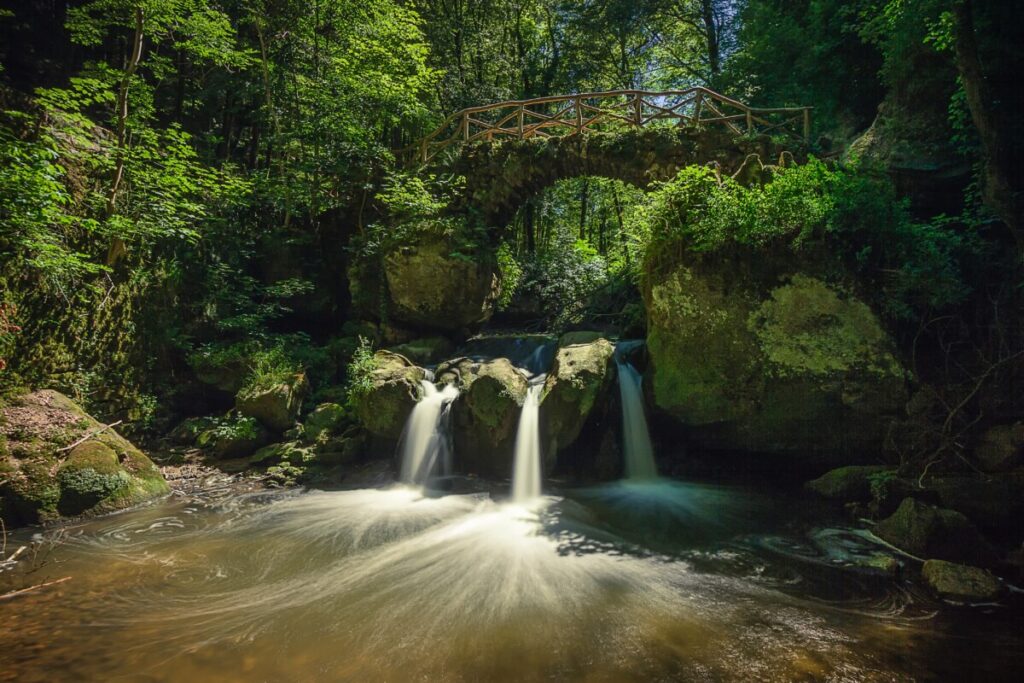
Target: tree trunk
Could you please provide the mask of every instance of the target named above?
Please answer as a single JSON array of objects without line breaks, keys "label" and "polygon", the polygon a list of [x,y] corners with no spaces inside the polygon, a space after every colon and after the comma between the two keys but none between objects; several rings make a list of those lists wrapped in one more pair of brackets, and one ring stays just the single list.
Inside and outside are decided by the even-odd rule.
[{"label": "tree trunk", "polygon": [[[140,8],[136,8],[134,13],[135,25],[131,51],[127,59],[118,91],[117,106],[117,132],[115,170],[104,213],[108,219],[115,214],[117,200],[123,180],[127,151],[127,124],[129,111],[128,99],[131,82],[136,72],[142,56],[144,32],[144,11]],[[127,253],[123,238],[114,236],[110,245],[106,261],[108,268],[114,265]]]},{"label": "tree trunk", "polygon": [[970,112],[982,144],[985,169],[983,184],[983,200],[1007,225],[1015,241],[1019,256],[1024,257],[1024,236],[1021,232],[1020,167],[1014,158],[1013,145],[1006,135],[1009,128],[996,108],[999,99],[984,72],[978,52],[977,36],[975,30],[972,0],[962,0],[954,5],[956,59],[963,83]]}]

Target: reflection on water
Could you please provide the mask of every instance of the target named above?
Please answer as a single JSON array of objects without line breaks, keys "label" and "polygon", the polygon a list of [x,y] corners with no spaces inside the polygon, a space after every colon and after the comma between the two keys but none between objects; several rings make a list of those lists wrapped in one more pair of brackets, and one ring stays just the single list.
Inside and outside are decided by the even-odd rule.
[{"label": "reflection on water", "polygon": [[569,498],[546,497],[526,506],[496,504],[484,495],[423,496],[411,488],[333,492],[251,494],[213,501],[171,502],[95,521],[71,530],[37,580],[71,575],[72,581],[0,603],[0,677],[4,680],[274,681],[673,680],[937,680],[957,674],[957,661],[988,668],[992,681],[1020,666],[1020,636],[995,615],[948,619],[929,600],[872,567],[885,551],[848,529],[798,529],[769,502],[741,490],[655,480],[574,491]]}]

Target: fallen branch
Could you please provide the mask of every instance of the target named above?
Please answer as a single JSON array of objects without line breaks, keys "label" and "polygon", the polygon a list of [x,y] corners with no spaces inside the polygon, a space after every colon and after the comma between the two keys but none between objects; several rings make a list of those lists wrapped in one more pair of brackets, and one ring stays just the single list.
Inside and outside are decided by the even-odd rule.
[{"label": "fallen branch", "polygon": [[21,589],[13,591],[0,595],[0,600],[4,600],[15,597],[19,595],[65,582],[71,579],[71,576],[67,576],[59,579],[38,584]]},{"label": "fallen branch", "polygon": [[121,424],[123,420],[118,420],[118,421],[101,427],[101,428],[95,430],[68,446],[56,449],[56,452],[68,451],[107,430]]}]

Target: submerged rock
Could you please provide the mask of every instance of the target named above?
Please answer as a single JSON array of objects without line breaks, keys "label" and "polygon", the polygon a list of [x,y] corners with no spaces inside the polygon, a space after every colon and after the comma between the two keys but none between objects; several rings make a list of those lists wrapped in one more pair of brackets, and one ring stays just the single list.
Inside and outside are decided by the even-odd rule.
[{"label": "submerged rock", "polygon": [[0,412],[0,514],[8,525],[56,521],[62,517],[98,514],[124,508],[170,492],[159,470],[150,459],[125,439],[87,414],[69,398],[55,391],[42,390],[12,399]]},{"label": "submerged rock", "polygon": [[527,380],[508,359],[500,358],[487,361],[477,361],[467,358],[460,358],[441,364],[437,370],[437,380],[442,383],[452,383],[460,389],[460,395],[452,407],[453,440],[460,469],[467,472],[502,477],[511,476],[516,432],[522,405],[528,388]]},{"label": "submerged rock", "polygon": [[394,440],[400,437],[406,421],[421,394],[420,382],[425,378],[425,371],[402,356],[388,351],[378,351],[374,356],[373,367],[367,379],[367,385],[354,396],[356,414],[361,424],[372,434],[385,439]]},{"label": "submerged rock", "polygon": [[891,470],[884,466],[846,466],[831,470],[820,477],[806,483],[807,489],[823,497],[835,500],[846,501],[868,500],[871,496],[871,485],[872,477]]},{"label": "submerged rock", "polygon": [[940,560],[927,560],[922,567],[922,576],[926,584],[941,597],[951,600],[969,602],[983,602],[995,600],[1002,591],[1000,580],[984,569]]},{"label": "submerged rock", "polygon": [[391,303],[390,315],[396,322],[422,329],[459,332],[477,327],[491,317],[500,292],[500,281],[495,261],[491,256],[470,258],[453,255],[456,247],[444,239],[431,239],[414,245],[402,246],[384,257],[383,268]]},{"label": "submerged rock", "polygon": [[816,463],[854,464],[877,456],[906,399],[905,372],[896,357],[894,343],[866,303],[836,285],[802,272],[792,256],[773,264],[769,255],[740,252],[736,254],[703,254],[686,252],[668,265],[649,262],[645,281],[651,385],[654,404],[686,425],[689,438],[705,448],[803,457]]},{"label": "submerged rock", "polygon": [[294,426],[309,388],[305,373],[298,373],[284,381],[278,382],[270,386],[259,386],[242,389],[236,396],[236,408],[240,414],[254,418],[271,430],[280,433]]},{"label": "submerged rock", "polygon": [[995,550],[967,517],[956,511],[936,507],[908,497],[891,516],[879,522],[873,530],[876,535],[900,549],[921,559],[939,559],[991,567],[997,560]]},{"label": "submerged rock", "polygon": [[576,343],[559,347],[551,371],[546,381],[541,406],[541,417],[545,448],[543,453],[550,463],[557,453],[575,442],[596,405],[606,403],[614,375],[611,366],[614,347],[607,339],[600,338],[586,343]]}]

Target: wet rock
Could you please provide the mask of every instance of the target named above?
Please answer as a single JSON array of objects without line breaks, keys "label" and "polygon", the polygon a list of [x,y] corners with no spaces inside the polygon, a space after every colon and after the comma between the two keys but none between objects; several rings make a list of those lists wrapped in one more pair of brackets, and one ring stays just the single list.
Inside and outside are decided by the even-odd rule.
[{"label": "wet rock", "polygon": [[983,433],[973,453],[981,469],[987,472],[1001,472],[1010,470],[1024,463],[1024,422],[1017,422],[1013,424],[995,426]]},{"label": "wet rock", "polygon": [[933,506],[908,497],[900,505],[896,512],[876,525],[873,531],[877,536],[906,552],[921,559],[939,559],[991,567],[997,560],[996,552],[987,540],[965,516],[958,512]]},{"label": "wet rock", "polygon": [[939,596],[950,600],[968,602],[987,602],[995,600],[1002,591],[1000,580],[984,569],[940,560],[927,560],[922,567],[922,577],[927,585]]},{"label": "wet rock", "polygon": [[302,438],[311,442],[325,441],[329,437],[337,433],[348,421],[345,409],[337,403],[321,403],[306,417],[302,431]]},{"label": "wet rock", "polygon": [[440,383],[452,383],[459,387],[461,394],[452,407],[452,421],[455,453],[459,460],[459,470],[484,475],[505,477],[511,474],[515,440],[521,409],[528,387],[525,377],[505,357],[483,362],[461,357],[442,364],[437,368],[437,378]]},{"label": "wet rock", "polygon": [[274,432],[281,433],[294,426],[301,409],[302,403],[309,391],[309,386],[304,373],[297,373],[285,381],[278,382],[270,386],[259,386],[242,389],[236,396],[236,408],[240,414],[254,418]]},{"label": "wet rock", "polygon": [[374,367],[368,378],[367,385],[354,396],[356,414],[360,422],[371,434],[390,440],[395,440],[399,438],[408,417],[419,398],[422,390],[420,383],[425,377],[424,369],[416,366],[403,356],[387,351],[378,351],[374,356]]},{"label": "wet rock", "polygon": [[825,498],[842,501],[850,501],[867,500],[872,496],[871,478],[889,470],[884,466],[847,466],[831,470],[820,477],[805,484],[807,489]]},{"label": "wet rock", "polygon": [[1020,533],[1020,521],[1024,515],[1024,476],[1013,472],[995,476],[945,476],[929,478],[926,483],[926,488],[935,494],[942,506],[960,512],[985,529]]},{"label": "wet rock", "polygon": [[615,376],[610,366],[615,348],[610,342],[602,338],[591,342],[561,346],[558,350],[550,373],[546,381],[540,409],[545,458],[550,462],[558,452],[574,443],[595,406],[606,401]]},{"label": "wet rock", "polygon": [[124,508],[169,492],[169,488],[159,470],[150,459],[128,441],[87,414],[69,398],[55,391],[43,390],[11,399],[0,411],[0,513],[9,528],[18,524],[56,521],[63,517],[98,514]]},{"label": "wet rock", "polygon": [[313,460],[315,456],[313,447],[292,441],[271,444],[259,449],[249,458],[248,463],[256,465],[271,465],[277,463],[288,463],[298,466]]},{"label": "wet rock", "polygon": [[455,246],[443,239],[432,239],[415,245],[402,246],[384,257],[383,268],[391,303],[390,315],[396,322],[418,328],[457,332],[475,328],[490,318],[500,292],[500,281],[494,257],[480,255],[477,259],[454,256]]},{"label": "wet rock", "polygon": [[729,451],[784,455],[821,465],[862,464],[882,451],[892,424],[901,417],[906,397],[905,372],[895,355],[895,344],[869,306],[841,286],[804,272],[815,265],[796,261],[796,257],[752,253],[738,248],[736,254],[704,254],[687,252],[673,265],[648,266],[644,293],[648,319],[648,373],[653,403],[686,426],[688,437],[702,447]]}]

